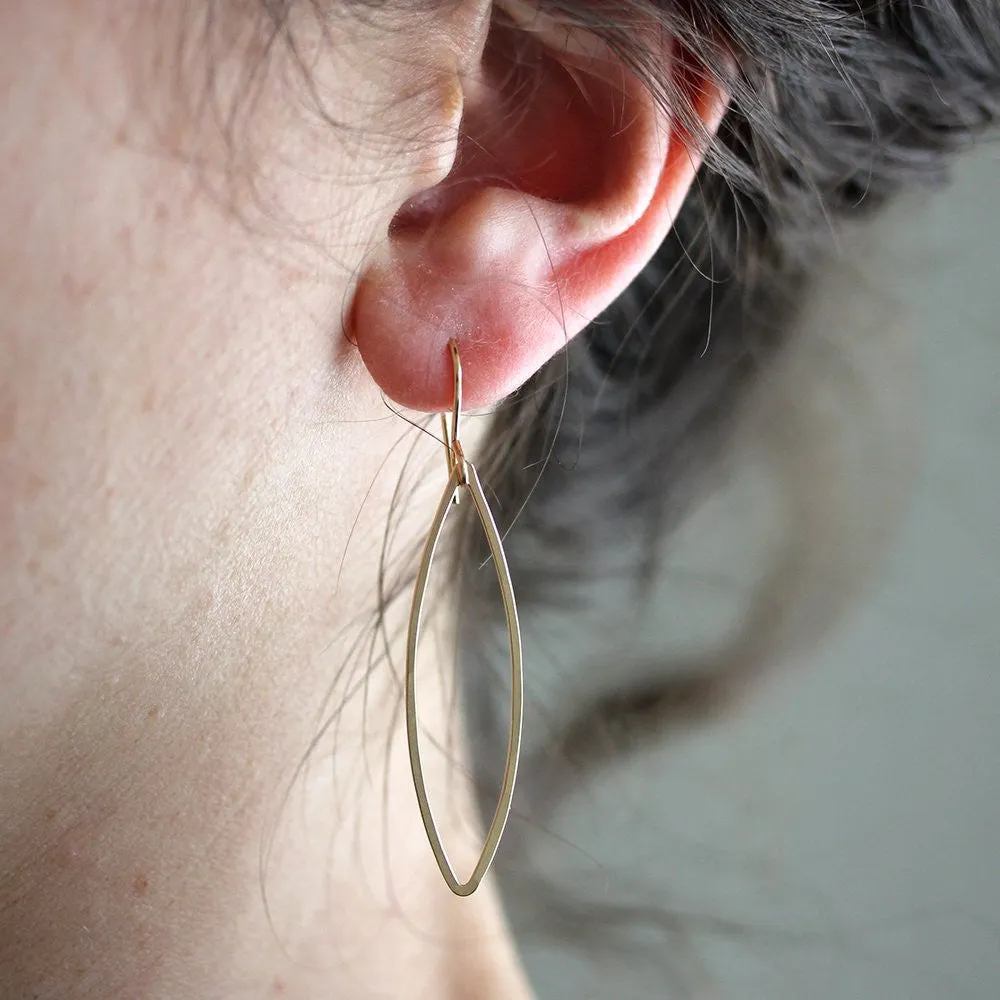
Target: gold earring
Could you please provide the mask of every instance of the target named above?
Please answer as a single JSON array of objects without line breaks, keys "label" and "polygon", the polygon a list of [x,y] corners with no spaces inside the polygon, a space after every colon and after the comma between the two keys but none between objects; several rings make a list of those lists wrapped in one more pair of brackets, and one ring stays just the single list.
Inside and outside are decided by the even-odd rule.
[{"label": "gold earring", "polygon": [[[492,863],[509,816],[520,754],[523,712],[523,674],[521,641],[517,609],[502,541],[473,464],[465,457],[459,437],[462,397],[462,372],[457,343],[453,338],[449,343],[454,375],[454,392],[451,425],[442,413],[449,478],[430,528],[415,583],[408,630],[405,683],[405,712],[410,765],[421,817],[433,854],[447,885],[457,896],[468,896],[475,892]],[[460,882],[446,853],[429,803],[422,770],[418,738],[415,689],[415,663],[422,610],[430,569],[447,514],[463,488],[468,490],[483,528],[498,576],[510,642],[511,678],[511,706],[507,753],[499,800],[479,858],[468,881]]]}]

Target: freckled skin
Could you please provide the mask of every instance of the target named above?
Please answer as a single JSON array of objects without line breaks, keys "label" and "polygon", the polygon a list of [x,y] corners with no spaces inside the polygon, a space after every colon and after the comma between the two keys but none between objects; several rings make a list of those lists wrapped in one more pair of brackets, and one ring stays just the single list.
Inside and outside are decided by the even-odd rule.
[{"label": "freckled skin", "polygon": [[[416,411],[450,406],[449,337],[460,338],[467,405],[490,406],[522,382],[625,288],[662,240],[698,166],[691,149],[663,142],[662,112],[613,65],[590,74],[582,101],[562,31],[539,35],[535,77],[516,92],[535,95],[517,129],[506,129],[522,48],[512,27],[490,33],[491,4],[469,0],[424,9],[313,20],[321,4],[292,4],[287,36],[270,45],[266,4],[10,0],[0,5],[0,601],[0,997],[58,1000],[178,1000],[257,997],[524,1000],[528,995],[491,878],[467,900],[446,890],[425,839],[407,760],[398,678],[407,608],[405,581],[446,479],[439,442],[396,416],[383,394]],[[450,748],[423,763],[444,843],[460,878],[474,866],[483,842],[465,749],[454,722],[452,594],[436,593],[417,664],[424,745]],[[466,200],[447,190],[464,120],[506,173],[471,155]],[[695,80],[707,128],[722,114],[721,94]],[[401,596],[382,608],[389,651],[371,640],[383,585]],[[473,461],[486,422],[465,420],[461,442]],[[560,145],[550,159],[537,136]]]},{"label": "freckled skin", "polygon": [[[200,5],[138,3],[125,14],[101,0],[17,0],[0,5],[0,561],[0,996],[44,1000],[187,1000],[193,997],[449,996],[470,960],[505,1000],[527,995],[491,889],[458,907],[442,887],[416,814],[405,756],[370,757],[356,734],[389,730],[396,691],[389,672],[375,674],[367,706],[351,697],[374,598],[385,518],[409,449],[396,447],[407,425],[392,417],[338,324],[365,258],[397,207],[429,182],[428,144],[413,135],[452,116],[397,50],[423,52],[436,80],[455,60],[437,47],[469,31],[435,23],[422,35],[356,27],[315,68],[334,118],[399,139],[351,150],[316,128],[281,61],[230,147],[211,114],[196,115],[206,52],[179,43],[197,35]],[[214,5],[242,20],[221,26],[213,70],[223,104],[246,76],[249,5]],[[412,545],[428,521],[441,484],[431,475],[426,500],[417,489],[400,523],[400,540]],[[458,818],[446,832],[458,860],[477,851],[475,824]],[[448,720],[428,685],[426,725],[444,741]],[[342,728],[321,738],[310,767],[296,771],[335,706]],[[417,467],[437,470],[438,448],[418,440]],[[384,786],[357,782],[365,772],[388,775]],[[392,870],[381,849],[390,831]]]}]

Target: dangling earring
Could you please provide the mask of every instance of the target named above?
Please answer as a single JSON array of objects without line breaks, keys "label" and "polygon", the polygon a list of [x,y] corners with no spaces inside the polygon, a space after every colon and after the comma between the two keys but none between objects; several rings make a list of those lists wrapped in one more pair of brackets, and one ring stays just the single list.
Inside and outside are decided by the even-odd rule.
[{"label": "dangling earring", "polygon": [[[405,712],[410,765],[421,817],[433,854],[447,885],[457,896],[468,896],[475,892],[493,861],[510,812],[520,752],[523,709],[523,675],[521,642],[517,610],[508,567],[501,539],[474,466],[465,457],[459,437],[462,397],[462,372],[457,343],[453,338],[449,343],[454,375],[454,396],[450,427],[446,414],[442,416],[449,479],[430,527],[415,584],[408,631],[405,683]],[[415,664],[422,610],[430,569],[447,514],[463,488],[469,492],[486,537],[498,577],[509,637],[511,668],[511,701],[508,746],[499,800],[479,858],[468,880],[460,883],[445,851],[429,804],[421,763],[418,739],[415,688]]]}]

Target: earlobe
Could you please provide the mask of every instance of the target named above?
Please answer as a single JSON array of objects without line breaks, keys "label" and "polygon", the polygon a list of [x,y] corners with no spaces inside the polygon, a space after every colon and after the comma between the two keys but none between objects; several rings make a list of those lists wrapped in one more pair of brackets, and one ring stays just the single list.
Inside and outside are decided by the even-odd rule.
[{"label": "earlobe", "polygon": [[[466,402],[471,407],[490,406],[514,390],[624,291],[666,237],[700,163],[699,149],[655,102],[647,89],[595,40],[589,45],[569,33],[526,29],[521,8],[517,19],[493,25],[477,76],[465,80],[465,107],[455,164],[445,181],[400,208],[383,244],[360,276],[349,316],[350,334],[375,382],[397,403],[418,410],[444,410],[449,398],[448,340],[457,338],[463,359]],[[719,88],[691,75],[690,67],[675,74],[710,135],[726,105]]]}]

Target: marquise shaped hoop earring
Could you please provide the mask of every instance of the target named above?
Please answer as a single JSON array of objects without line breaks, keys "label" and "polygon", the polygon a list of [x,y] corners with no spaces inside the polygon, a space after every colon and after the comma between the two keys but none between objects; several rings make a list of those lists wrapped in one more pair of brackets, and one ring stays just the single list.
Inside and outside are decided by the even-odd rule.
[{"label": "marquise shaped hoop earring", "polygon": [[[523,672],[521,639],[517,610],[509,571],[500,535],[484,494],[475,466],[465,458],[459,436],[462,396],[462,373],[457,344],[453,338],[449,344],[454,374],[454,397],[450,426],[446,415],[442,414],[449,478],[434,516],[423,552],[415,584],[408,628],[405,682],[405,712],[410,765],[421,817],[433,854],[448,887],[458,896],[468,896],[475,892],[493,862],[510,813],[520,753],[523,718]],[[423,605],[431,566],[447,515],[463,488],[468,490],[486,537],[498,577],[508,630],[511,671],[510,723],[506,758],[499,799],[478,860],[469,878],[464,882],[459,880],[445,850],[428,798],[420,756],[416,702],[415,668]]]}]

